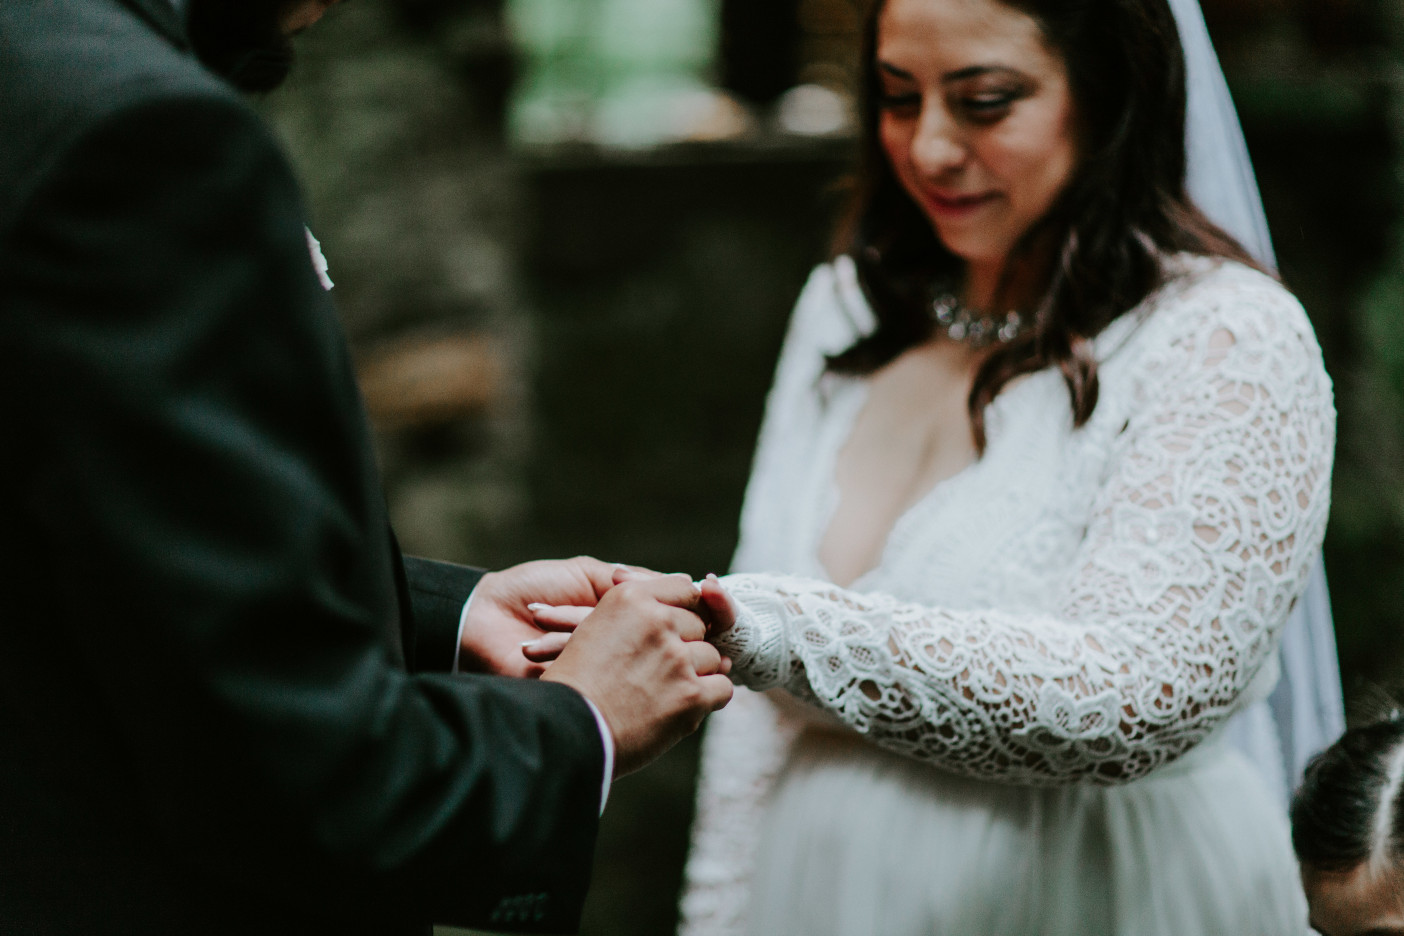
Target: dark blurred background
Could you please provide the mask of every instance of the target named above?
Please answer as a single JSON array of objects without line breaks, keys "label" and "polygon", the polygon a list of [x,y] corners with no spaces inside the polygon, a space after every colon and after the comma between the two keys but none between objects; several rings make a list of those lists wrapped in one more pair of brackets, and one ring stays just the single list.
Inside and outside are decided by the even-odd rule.
[{"label": "dark blurred background", "polygon": [[[578,552],[696,575],[727,567],[754,436],[789,309],[810,267],[824,256],[852,150],[850,91],[861,0],[354,0],[301,40],[302,60],[290,84],[263,102],[305,181],[313,229],[322,240],[378,437],[393,518],[407,551],[490,567]],[[1404,676],[1404,229],[1404,8],[1387,0],[1204,0],[1205,13],[1239,107],[1286,281],[1312,314],[1335,383],[1340,425],[1327,560],[1347,699],[1359,703]],[[606,816],[584,934],[672,934],[698,752],[695,739],[615,788]]]}]

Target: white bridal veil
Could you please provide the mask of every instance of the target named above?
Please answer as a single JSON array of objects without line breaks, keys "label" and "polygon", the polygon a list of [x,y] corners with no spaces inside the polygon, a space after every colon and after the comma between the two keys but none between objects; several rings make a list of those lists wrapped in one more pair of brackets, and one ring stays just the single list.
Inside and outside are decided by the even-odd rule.
[{"label": "white bridal veil", "polygon": [[[1305,593],[1288,621],[1281,649],[1281,680],[1267,704],[1246,709],[1229,727],[1230,737],[1276,784],[1285,801],[1299,779],[1307,759],[1333,741],[1344,729],[1344,711],[1333,626],[1323,566],[1318,558]],[[1168,0],[1178,24],[1187,65],[1188,99],[1187,134],[1189,195],[1217,223],[1234,236],[1260,262],[1275,269],[1275,257],[1252,165],[1229,91],[1208,33],[1198,0]]]}]

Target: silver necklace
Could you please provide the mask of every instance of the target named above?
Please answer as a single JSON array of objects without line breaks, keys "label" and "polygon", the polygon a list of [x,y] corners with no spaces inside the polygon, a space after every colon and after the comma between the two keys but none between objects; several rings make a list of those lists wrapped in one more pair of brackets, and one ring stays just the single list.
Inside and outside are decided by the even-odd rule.
[{"label": "silver necklace", "polygon": [[935,325],[951,340],[965,343],[978,349],[995,342],[1009,344],[1026,331],[1026,322],[1017,311],[1010,311],[1002,318],[973,311],[964,305],[952,292],[941,291],[931,301],[931,314]]}]

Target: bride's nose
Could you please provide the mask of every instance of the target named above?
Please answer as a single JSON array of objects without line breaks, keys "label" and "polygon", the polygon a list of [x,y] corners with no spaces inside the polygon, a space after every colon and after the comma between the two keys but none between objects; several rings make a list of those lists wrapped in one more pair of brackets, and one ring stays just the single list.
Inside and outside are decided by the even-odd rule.
[{"label": "bride's nose", "polygon": [[913,167],[925,177],[939,178],[963,167],[969,158],[969,149],[961,128],[948,112],[943,103],[931,103],[923,108],[910,144],[910,157]]}]

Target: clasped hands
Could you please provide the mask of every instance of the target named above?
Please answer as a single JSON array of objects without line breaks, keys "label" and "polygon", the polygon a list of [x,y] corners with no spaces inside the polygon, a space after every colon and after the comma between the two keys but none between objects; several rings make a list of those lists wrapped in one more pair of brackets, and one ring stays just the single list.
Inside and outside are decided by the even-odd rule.
[{"label": "clasped hands", "polygon": [[698,726],[707,713],[723,707],[731,699],[730,662],[706,639],[729,628],[735,622],[735,607],[714,576],[698,588],[685,575],[670,575],[583,558],[532,562],[485,575],[473,594],[460,641],[460,669],[559,682],[577,690],[598,708],[611,730],[616,745],[616,776],[645,765]]}]

